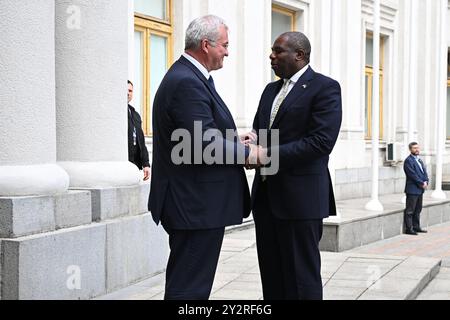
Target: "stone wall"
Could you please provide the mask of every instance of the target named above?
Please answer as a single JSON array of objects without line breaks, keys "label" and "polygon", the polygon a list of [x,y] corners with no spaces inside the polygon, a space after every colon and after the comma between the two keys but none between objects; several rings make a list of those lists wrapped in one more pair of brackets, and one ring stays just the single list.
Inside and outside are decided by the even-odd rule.
[{"label": "stone wall", "polygon": [[[340,169],[336,170],[335,180],[335,184],[334,188],[336,200],[342,200],[362,198],[366,198],[371,196],[372,185],[371,178],[371,167],[362,168]],[[396,167],[380,167],[379,178],[379,195],[382,195],[396,193],[403,193],[404,191],[406,178],[401,165]]]},{"label": "stone wall", "polygon": [[63,195],[55,196],[0,198],[0,253],[1,299],[88,299],[111,292],[164,271],[169,251],[166,233],[162,228],[155,225],[147,208],[150,184],[143,184],[137,187],[98,189],[76,191],[72,190]]}]

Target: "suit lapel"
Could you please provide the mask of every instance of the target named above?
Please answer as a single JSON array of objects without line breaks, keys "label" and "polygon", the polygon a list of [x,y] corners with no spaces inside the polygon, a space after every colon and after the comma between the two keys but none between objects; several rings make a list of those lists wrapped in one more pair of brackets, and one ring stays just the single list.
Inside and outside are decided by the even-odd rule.
[{"label": "suit lapel", "polygon": [[426,169],[424,164],[422,160],[420,159],[418,159],[419,162],[422,168],[421,169],[419,165],[419,168],[420,172],[425,175]]},{"label": "suit lapel", "polygon": [[215,89],[213,88],[212,87],[208,81],[200,71],[197,67],[196,67],[188,60],[185,57],[181,56],[179,60],[179,62],[189,67],[196,75],[205,85],[207,87],[211,94],[218,103],[222,111],[228,116],[231,121],[233,125],[233,128],[236,129],[235,123],[230,111]]},{"label": "suit lapel", "polygon": [[293,105],[293,103],[299,99],[303,94],[309,90],[309,83],[313,80],[315,72],[310,66],[306,71],[299,79],[284,101],[281,105],[279,110],[275,119],[272,127],[276,127],[282,118]]},{"label": "suit lapel", "polygon": [[272,110],[273,103],[276,97],[281,89],[283,84],[283,80],[279,80],[269,87],[267,95],[263,102],[262,111],[261,113],[262,121],[260,128],[264,129],[268,129],[270,122],[270,118]]},{"label": "suit lapel", "polygon": [[219,104],[222,109],[227,115],[233,123],[234,129],[236,129],[233,117],[231,113],[225,103],[215,89],[211,87],[211,86],[208,81],[207,84],[207,85],[211,93],[212,93],[216,100]]},{"label": "suit lapel", "polygon": [[420,167],[418,163],[415,158],[411,155],[410,156],[411,160],[413,163],[416,169],[416,170],[419,174],[423,174],[423,172]]}]

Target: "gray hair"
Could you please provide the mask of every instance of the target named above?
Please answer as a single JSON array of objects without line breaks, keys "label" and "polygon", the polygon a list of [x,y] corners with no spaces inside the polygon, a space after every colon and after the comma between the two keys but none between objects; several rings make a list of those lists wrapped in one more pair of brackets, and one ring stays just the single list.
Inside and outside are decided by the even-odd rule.
[{"label": "gray hair", "polygon": [[228,31],[228,28],[224,20],[219,17],[212,15],[207,15],[196,19],[190,23],[186,31],[185,50],[195,50],[199,48],[202,40],[207,39],[214,47],[220,36],[219,30],[220,26],[224,26]]},{"label": "gray hair", "polygon": [[302,50],[305,54],[305,58],[307,63],[311,62],[310,61],[311,49],[311,45],[309,39],[303,33],[299,32],[288,32],[281,35],[287,38],[288,44],[291,49],[297,52]]}]

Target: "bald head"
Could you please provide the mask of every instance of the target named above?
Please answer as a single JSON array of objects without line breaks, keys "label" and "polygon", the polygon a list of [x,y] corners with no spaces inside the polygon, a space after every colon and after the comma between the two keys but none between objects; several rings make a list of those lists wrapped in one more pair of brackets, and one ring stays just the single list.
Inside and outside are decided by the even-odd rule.
[{"label": "bald head", "polygon": [[303,33],[297,32],[287,32],[279,36],[274,43],[272,49],[272,53],[270,57],[272,66],[272,68],[277,76],[283,79],[289,79],[296,73],[310,63],[311,46],[309,40]]},{"label": "bald head", "polygon": [[286,42],[288,46],[292,51],[296,52],[303,51],[305,59],[305,63],[308,64],[310,61],[311,49],[311,45],[309,40],[303,33],[299,32],[286,32],[279,36],[285,38],[287,42]]}]

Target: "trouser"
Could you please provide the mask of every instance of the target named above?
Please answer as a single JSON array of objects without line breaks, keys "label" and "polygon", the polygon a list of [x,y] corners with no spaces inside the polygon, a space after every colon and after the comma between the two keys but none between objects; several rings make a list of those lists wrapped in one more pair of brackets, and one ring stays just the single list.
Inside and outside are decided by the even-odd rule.
[{"label": "trouser", "polygon": [[404,216],[405,226],[406,230],[411,232],[412,231],[421,229],[420,224],[420,214],[422,210],[423,200],[423,195],[411,195],[407,194],[406,204],[406,208],[404,212]]},{"label": "trouser", "polygon": [[170,254],[166,272],[165,300],[208,300],[211,292],[224,235],[225,228],[221,228],[208,230],[172,230],[166,227],[165,228],[169,235]]},{"label": "trouser", "polygon": [[262,183],[256,199],[254,214],[256,233],[258,258],[261,275],[264,300],[323,300],[323,294],[321,274],[321,260],[319,248],[319,242],[322,236],[323,226],[323,220],[285,220],[277,219],[271,212],[268,197],[266,183]]}]

